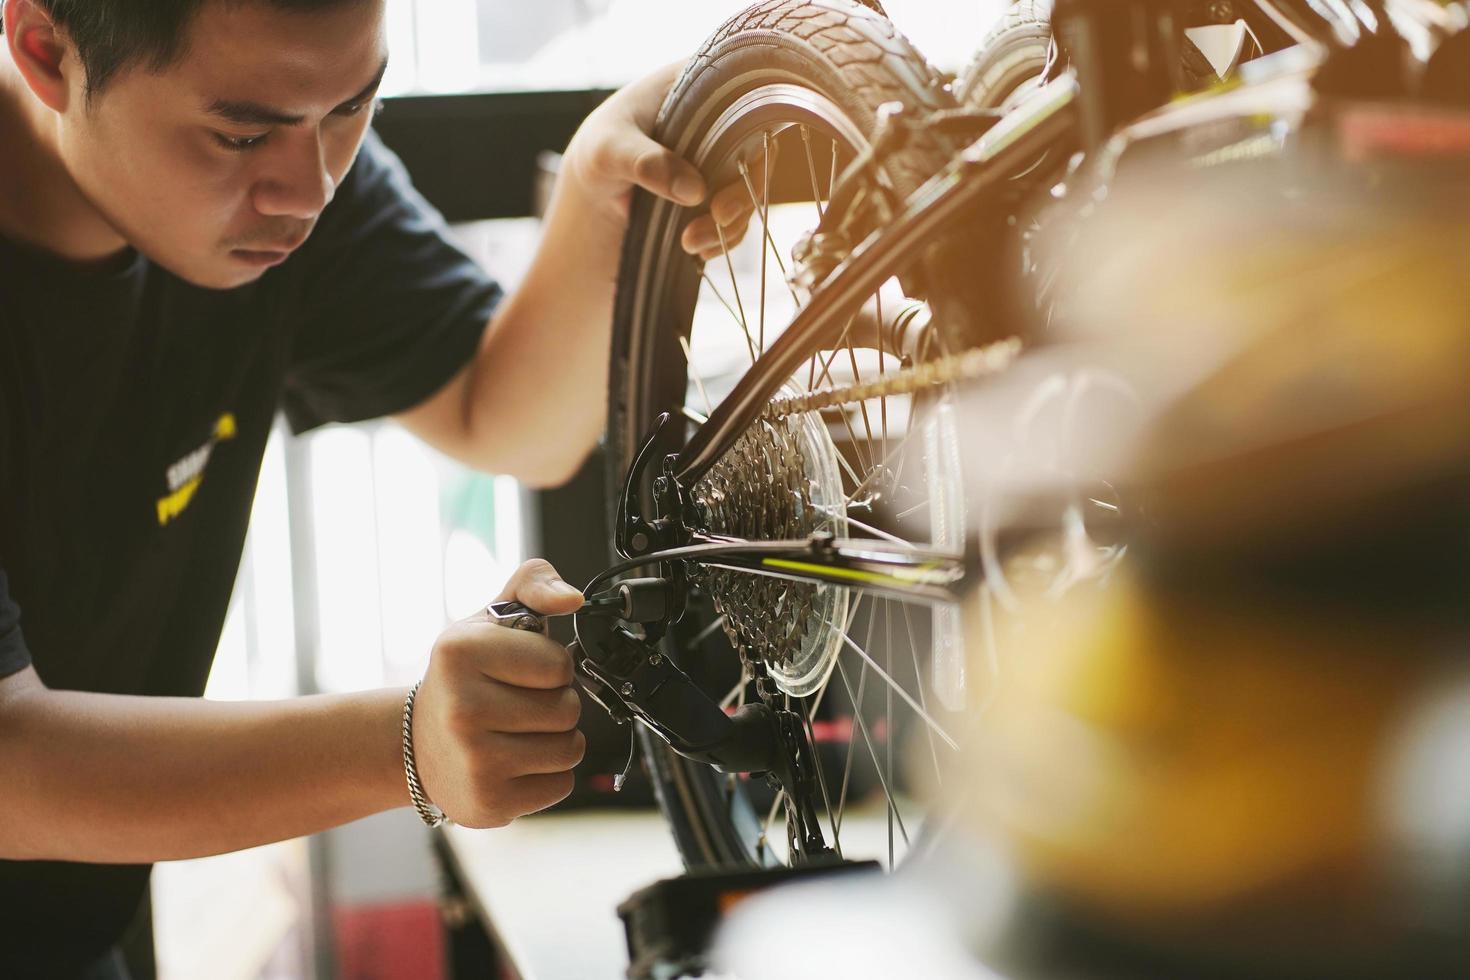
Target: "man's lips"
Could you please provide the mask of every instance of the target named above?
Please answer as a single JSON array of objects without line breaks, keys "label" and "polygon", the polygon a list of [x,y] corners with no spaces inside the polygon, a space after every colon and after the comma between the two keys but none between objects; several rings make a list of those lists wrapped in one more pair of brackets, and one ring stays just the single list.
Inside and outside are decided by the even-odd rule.
[{"label": "man's lips", "polygon": [[305,242],[307,235],[302,235],[281,243],[254,243],[249,247],[236,248],[231,250],[232,255],[247,263],[266,266],[279,264]]},{"label": "man's lips", "polygon": [[251,241],[239,246],[235,246],[231,251],[262,254],[289,254],[301,246],[309,237],[311,228],[282,240],[257,242]]},{"label": "man's lips", "polygon": [[290,250],[257,250],[233,249],[230,254],[239,260],[248,264],[266,267],[276,265],[286,260],[290,254]]}]

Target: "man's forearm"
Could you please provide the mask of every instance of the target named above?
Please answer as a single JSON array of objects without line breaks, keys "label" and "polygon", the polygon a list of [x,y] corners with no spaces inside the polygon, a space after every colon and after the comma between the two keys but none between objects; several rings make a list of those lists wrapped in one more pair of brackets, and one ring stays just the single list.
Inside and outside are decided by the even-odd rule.
[{"label": "man's forearm", "polygon": [[568,146],[537,254],[523,283],[495,315],[471,364],[427,400],[396,415],[409,429],[444,452],[480,469],[509,474],[533,485],[556,485],[571,477],[600,434],[605,420],[609,342],[629,197],[637,188],[700,213],[682,229],[680,247],[707,259],[739,242],[753,212],[745,184],[735,180],[709,197],[704,177],[694,166],[651,138],[657,114],[683,66],[673,63],[618,91],[589,115]]},{"label": "man's forearm", "polygon": [[596,441],[604,426],[610,333],[624,224],[605,202],[589,198],[574,180],[561,180],[550,207],[537,256],[524,281],[499,312],[479,348],[467,395],[471,440],[485,455],[490,468],[512,473],[530,484],[553,485],[569,479]]},{"label": "man's forearm", "polygon": [[7,698],[0,712],[0,858],[130,863],[187,858],[219,853],[311,833],[405,803],[398,718],[403,692],[385,691],[267,703],[209,702],[197,699],[128,697],[48,690],[38,685]]}]

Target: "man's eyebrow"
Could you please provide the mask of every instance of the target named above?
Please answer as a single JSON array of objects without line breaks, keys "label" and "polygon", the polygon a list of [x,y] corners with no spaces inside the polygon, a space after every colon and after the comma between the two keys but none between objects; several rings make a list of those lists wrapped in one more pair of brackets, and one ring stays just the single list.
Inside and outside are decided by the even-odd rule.
[{"label": "man's eyebrow", "polygon": [[299,124],[305,120],[304,116],[288,113],[262,104],[246,101],[216,100],[206,108],[209,114],[221,117],[230,122],[245,125],[277,125],[290,126]]},{"label": "man's eyebrow", "polygon": [[353,105],[371,99],[378,90],[385,76],[388,65],[386,56],[381,63],[379,68],[370,82],[354,96],[341,105],[343,106]]},{"label": "man's eyebrow", "polygon": [[[208,113],[242,125],[269,125],[292,126],[304,122],[304,116],[255,102],[230,100],[216,100],[207,107]],[[377,91],[386,73],[387,63],[386,57],[371,81],[359,92],[342,104],[338,108],[356,104],[371,98]]]}]

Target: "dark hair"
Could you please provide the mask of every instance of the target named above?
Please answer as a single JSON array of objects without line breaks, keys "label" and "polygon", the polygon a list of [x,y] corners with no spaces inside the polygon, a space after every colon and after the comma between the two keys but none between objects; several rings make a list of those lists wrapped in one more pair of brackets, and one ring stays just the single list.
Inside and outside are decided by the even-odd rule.
[{"label": "dark hair", "polygon": [[[182,56],[185,35],[194,17],[207,2],[241,3],[247,0],[34,0],[65,30],[77,49],[84,68],[89,97],[103,89],[123,68],[140,62],[153,71],[162,71]],[[308,10],[335,6],[347,0],[254,0],[289,9]],[[1,9],[7,0],[0,0]]]}]

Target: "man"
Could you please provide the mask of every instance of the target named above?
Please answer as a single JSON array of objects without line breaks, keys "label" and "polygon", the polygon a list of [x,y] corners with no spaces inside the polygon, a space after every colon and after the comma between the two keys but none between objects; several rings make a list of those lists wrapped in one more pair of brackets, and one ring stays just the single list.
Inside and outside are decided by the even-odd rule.
[{"label": "man", "polygon": [[[235,573],[262,449],[278,408],[297,429],[391,414],[432,445],[472,465],[548,485],[568,478],[600,433],[613,281],[632,186],[693,206],[706,196],[699,172],[645,136],[673,77],[670,69],[628,87],[595,111],[570,143],[539,251],[522,287],[508,299],[443,238],[442,224],[411,188],[399,164],[367,132],[385,63],[382,0],[3,0],[5,54],[0,59],[0,976],[118,976],[113,946],[136,908],[152,861],[213,854],[314,832],[408,802],[401,730],[404,690],[234,705],[200,700]],[[494,827],[563,798],[583,749],[568,654],[550,640],[497,627],[479,615],[451,626],[436,642],[414,709],[412,733],[419,777],[430,801],[463,826]],[[524,565],[501,594],[547,612],[575,610],[582,598],[544,562]],[[749,215],[735,187],[714,196],[709,211],[737,238]],[[705,254],[719,245],[713,217],[705,213],[686,228],[685,247]]]}]

